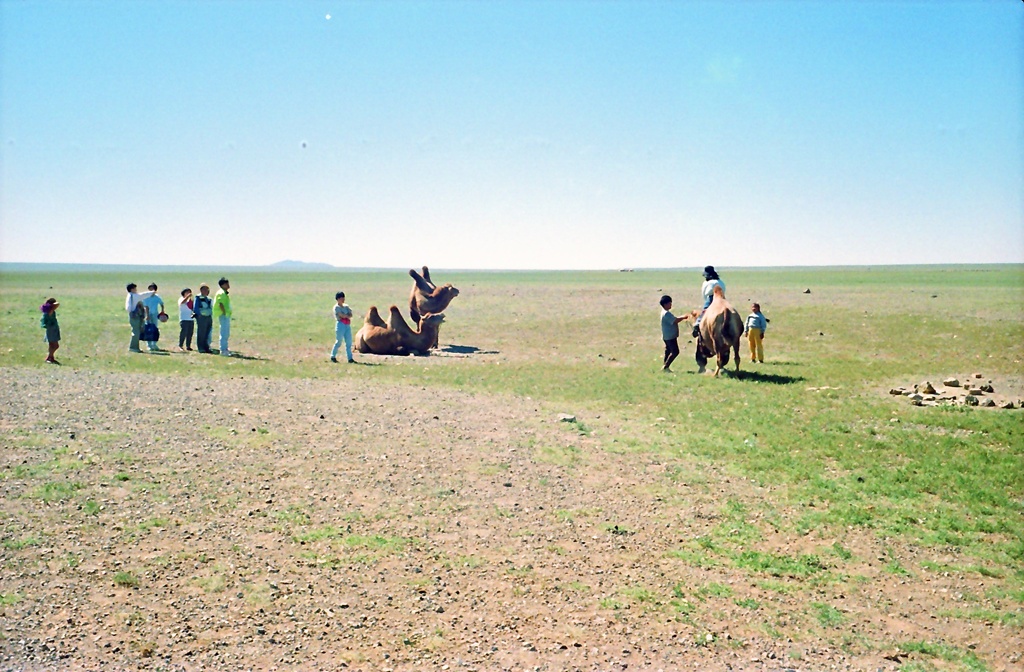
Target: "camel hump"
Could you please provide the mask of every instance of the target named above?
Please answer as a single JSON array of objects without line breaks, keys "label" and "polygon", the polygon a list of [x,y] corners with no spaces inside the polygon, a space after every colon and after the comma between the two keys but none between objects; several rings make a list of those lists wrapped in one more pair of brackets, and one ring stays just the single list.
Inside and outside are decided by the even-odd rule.
[{"label": "camel hump", "polygon": [[718,297],[725,298],[724,291],[720,284],[713,287],[713,295]]},{"label": "camel hump", "polygon": [[395,305],[391,305],[389,309],[390,314],[387,323],[387,327],[391,329],[404,330],[408,330],[409,328],[403,317],[399,308]]},{"label": "camel hump", "polygon": [[383,327],[385,324],[384,320],[380,316],[376,306],[371,306],[366,315],[365,322],[370,325]]}]

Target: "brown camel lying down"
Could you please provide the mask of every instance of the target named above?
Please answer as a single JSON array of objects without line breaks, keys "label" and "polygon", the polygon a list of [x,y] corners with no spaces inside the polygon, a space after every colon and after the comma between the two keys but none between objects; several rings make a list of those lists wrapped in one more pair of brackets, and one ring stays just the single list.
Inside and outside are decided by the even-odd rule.
[{"label": "brown camel lying down", "polygon": [[704,313],[699,326],[700,335],[697,345],[696,360],[699,366],[699,373],[705,373],[708,358],[716,355],[717,367],[714,375],[717,377],[729,362],[730,348],[734,350],[736,373],[740,371],[740,344],[744,329],[744,323],[742,317],[726,300],[720,287],[715,287],[713,300]]},{"label": "brown camel lying down", "polygon": [[411,268],[409,274],[415,280],[410,295],[410,317],[414,323],[418,323],[421,316],[430,313],[440,313],[444,311],[455,297],[459,295],[459,290],[449,283],[438,287],[431,281],[428,266],[422,266],[422,276]]},{"label": "brown camel lying down", "polygon": [[375,305],[370,308],[362,326],[355,336],[355,347],[359,353],[386,355],[404,355],[412,353],[427,353],[436,341],[440,325],[444,320],[444,313],[423,315],[420,321],[418,331],[413,331],[404,320],[397,306],[392,305],[390,309],[389,320],[385,323],[380,316]]}]

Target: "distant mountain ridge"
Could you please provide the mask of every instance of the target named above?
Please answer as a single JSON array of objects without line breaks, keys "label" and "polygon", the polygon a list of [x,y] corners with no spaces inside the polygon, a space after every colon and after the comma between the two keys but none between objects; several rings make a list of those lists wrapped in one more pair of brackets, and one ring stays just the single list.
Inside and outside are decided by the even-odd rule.
[{"label": "distant mountain ridge", "polygon": [[331,270],[335,268],[332,264],[313,262],[307,262],[296,260],[283,260],[269,265],[272,268],[283,270]]}]

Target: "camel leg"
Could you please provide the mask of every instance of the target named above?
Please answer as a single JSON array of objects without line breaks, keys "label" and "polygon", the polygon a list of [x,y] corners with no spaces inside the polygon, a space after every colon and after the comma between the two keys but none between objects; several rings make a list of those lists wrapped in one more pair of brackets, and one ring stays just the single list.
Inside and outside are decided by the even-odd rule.
[{"label": "camel leg", "polygon": [[702,374],[706,372],[706,367],[708,360],[703,348],[701,341],[698,339],[696,346],[695,360],[699,368],[697,373]]},{"label": "camel leg", "polygon": [[[418,273],[413,269],[409,269],[409,275],[414,279],[417,289],[427,295],[431,295],[435,288],[435,287],[426,280]],[[426,267],[424,267],[424,271],[427,271]]]}]

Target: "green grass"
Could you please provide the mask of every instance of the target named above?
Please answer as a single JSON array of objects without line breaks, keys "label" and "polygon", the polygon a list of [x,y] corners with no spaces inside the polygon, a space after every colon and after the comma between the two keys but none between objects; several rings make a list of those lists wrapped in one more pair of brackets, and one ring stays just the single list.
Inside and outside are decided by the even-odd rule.
[{"label": "green grass", "polygon": [[812,602],[811,608],[815,618],[820,625],[825,628],[836,628],[841,626],[845,619],[840,611],[834,607],[830,605],[818,602]]},{"label": "green grass", "polygon": [[719,598],[730,597],[733,593],[733,589],[729,586],[713,582],[710,582],[701,587],[696,591],[695,595],[702,599],[711,598]]},{"label": "green grass", "polygon": [[581,452],[579,448],[574,446],[558,447],[540,447],[535,450],[535,459],[539,462],[563,466],[572,466],[578,463],[581,458]]},{"label": "green grass", "polygon": [[138,531],[148,531],[157,528],[162,528],[167,527],[168,523],[167,519],[160,517],[153,517],[140,522],[137,526]]},{"label": "green grass", "polygon": [[308,525],[310,522],[310,515],[304,508],[293,505],[282,511],[274,511],[271,515],[275,519],[291,525]]},{"label": "green grass", "polygon": [[137,577],[133,573],[125,571],[119,571],[114,574],[113,579],[114,584],[121,587],[127,587],[134,588],[138,586],[139,582]]},{"label": "green grass", "polygon": [[345,534],[344,530],[337,527],[328,525],[294,535],[294,540],[300,543],[314,543],[319,541],[342,538]]},{"label": "green grass", "polygon": [[42,484],[32,489],[29,493],[30,497],[39,499],[45,502],[53,502],[71,499],[77,491],[83,487],[82,483],[63,481],[52,481]]},{"label": "green grass", "polygon": [[33,546],[37,546],[42,542],[39,538],[33,535],[32,535],[18,539],[7,539],[3,541],[3,548],[11,550],[19,550]]},{"label": "green grass", "polygon": [[653,591],[643,586],[631,586],[620,590],[619,594],[633,603],[639,604],[652,605],[658,602],[658,597]]},{"label": "green grass", "polygon": [[[938,658],[948,662],[958,663],[961,669],[967,672],[987,672],[988,666],[971,651],[962,651],[956,647],[941,643],[922,641],[912,641],[898,644],[898,649],[905,654],[917,654],[933,658]],[[916,669],[930,670],[935,669],[932,665],[926,665]]]}]

